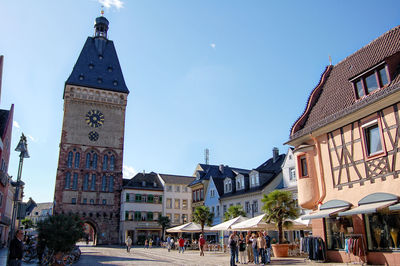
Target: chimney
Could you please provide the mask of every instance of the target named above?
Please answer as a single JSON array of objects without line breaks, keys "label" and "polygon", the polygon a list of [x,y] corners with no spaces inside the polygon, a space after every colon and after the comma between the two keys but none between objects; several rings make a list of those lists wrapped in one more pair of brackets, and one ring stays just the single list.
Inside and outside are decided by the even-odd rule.
[{"label": "chimney", "polygon": [[273,151],[273,163],[274,163],[278,160],[279,154],[279,149],[276,147],[274,147],[272,151]]},{"label": "chimney", "polygon": [[219,167],[219,171],[223,174],[224,172],[224,166],[222,163]]}]

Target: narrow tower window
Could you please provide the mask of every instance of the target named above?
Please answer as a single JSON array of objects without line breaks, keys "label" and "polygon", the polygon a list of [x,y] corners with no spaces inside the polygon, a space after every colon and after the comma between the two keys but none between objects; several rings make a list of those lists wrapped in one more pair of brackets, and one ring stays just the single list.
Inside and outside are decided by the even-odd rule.
[{"label": "narrow tower window", "polygon": [[72,168],[72,164],[73,154],[71,150],[68,154],[67,162],[67,166],[68,168]]}]

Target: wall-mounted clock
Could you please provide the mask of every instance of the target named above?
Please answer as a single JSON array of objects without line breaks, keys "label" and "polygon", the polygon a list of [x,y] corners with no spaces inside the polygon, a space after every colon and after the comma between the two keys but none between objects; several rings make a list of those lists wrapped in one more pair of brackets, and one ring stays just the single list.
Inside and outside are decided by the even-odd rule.
[{"label": "wall-mounted clock", "polygon": [[95,128],[102,126],[104,122],[104,116],[100,111],[96,110],[90,110],[86,115],[86,119],[85,119],[87,124],[92,127],[97,127]]}]

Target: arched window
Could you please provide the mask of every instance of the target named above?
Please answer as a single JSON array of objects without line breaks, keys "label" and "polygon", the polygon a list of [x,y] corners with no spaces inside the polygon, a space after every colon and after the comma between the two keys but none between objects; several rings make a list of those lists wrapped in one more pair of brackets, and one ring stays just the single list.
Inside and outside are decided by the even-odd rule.
[{"label": "arched window", "polygon": [[106,191],[107,186],[107,182],[106,177],[107,176],[103,175],[102,180],[102,191]]},{"label": "arched window", "polygon": [[114,181],[114,177],[112,176],[110,176],[109,179],[109,190],[108,188],[109,192],[113,192]]},{"label": "arched window", "polygon": [[71,150],[68,154],[67,165],[68,168],[71,168],[72,166],[72,164],[73,154]]},{"label": "arched window", "polygon": [[95,190],[96,188],[96,174],[92,174],[91,185],[91,190]]},{"label": "arched window", "polygon": [[73,190],[77,190],[78,178],[78,173],[74,173],[73,178],[73,184],[72,188]]},{"label": "arched window", "polygon": [[86,156],[86,169],[90,169],[90,163],[91,157],[90,153],[87,153]]},{"label": "arched window", "polygon": [[103,168],[101,169],[106,170],[108,169],[108,155],[104,155],[103,162]]},{"label": "arched window", "polygon": [[84,179],[83,186],[83,190],[88,190],[89,180],[89,174],[85,174]]},{"label": "arched window", "polygon": [[75,161],[74,166],[75,168],[79,168],[80,158],[80,154],[78,151],[75,155]]},{"label": "arched window", "polygon": [[92,165],[94,170],[98,169],[97,168],[97,157],[98,159],[97,154],[94,154],[93,157],[93,164]]},{"label": "arched window", "polygon": [[67,172],[66,174],[65,183],[65,189],[69,189],[71,185],[71,173]]},{"label": "arched window", "polygon": [[115,167],[115,159],[114,155],[111,155],[110,160],[110,170],[113,171],[114,171]]}]

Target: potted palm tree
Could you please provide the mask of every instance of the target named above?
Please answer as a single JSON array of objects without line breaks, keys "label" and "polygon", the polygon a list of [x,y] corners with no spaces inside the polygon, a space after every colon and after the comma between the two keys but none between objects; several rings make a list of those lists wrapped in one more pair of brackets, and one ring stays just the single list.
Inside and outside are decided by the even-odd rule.
[{"label": "potted palm tree", "polygon": [[288,257],[289,244],[284,244],[283,237],[283,227],[289,228],[291,225],[290,219],[291,220],[298,218],[299,214],[299,209],[296,205],[296,200],[292,198],[292,193],[289,191],[276,190],[266,195],[264,193],[262,201],[264,204],[262,210],[266,213],[265,217],[266,223],[274,223],[278,230],[278,243],[272,245],[273,252],[276,257]]},{"label": "potted palm tree", "polygon": [[197,207],[196,207],[193,213],[193,221],[196,223],[200,224],[202,233],[204,236],[204,225],[211,226],[213,220],[214,214],[215,213],[210,212],[210,211],[209,207],[203,206],[199,206]]}]

